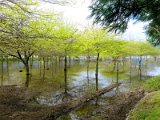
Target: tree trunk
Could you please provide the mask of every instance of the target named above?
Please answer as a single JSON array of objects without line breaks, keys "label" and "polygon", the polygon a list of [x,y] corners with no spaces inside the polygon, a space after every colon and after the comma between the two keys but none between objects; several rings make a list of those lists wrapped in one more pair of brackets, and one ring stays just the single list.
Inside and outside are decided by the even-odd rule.
[{"label": "tree trunk", "polygon": [[8,56],[6,56],[7,64],[7,74],[9,77],[9,60]]},{"label": "tree trunk", "polygon": [[1,58],[1,86],[3,86],[3,63],[4,65],[3,59],[3,55]]},{"label": "tree trunk", "polygon": [[131,82],[131,78],[132,78],[131,74],[132,66],[131,55],[129,58],[130,64],[129,62],[130,66],[130,84]]},{"label": "tree trunk", "polygon": [[56,67],[58,63],[58,58],[59,57],[55,56],[55,63]]},{"label": "tree trunk", "polygon": [[30,75],[30,73],[28,61],[27,60],[25,64],[26,72],[26,78],[25,87],[29,87]]},{"label": "tree trunk", "polygon": [[119,61],[117,59],[117,66],[116,64],[117,70],[117,81],[116,81],[118,84],[119,80]]},{"label": "tree trunk", "polygon": [[71,57],[69,55],[69,66],[68,66],[70,69],[71,65]]},{"label": "tree trunk", "polygon": [[43,80],[45,77],[45,73],[46,67],[45,58],[43,56],[43,69],[44,67],[43,74]]},{"label": "tree trunk", "polygon": [[61,68],[61,57],[59,55],[59,68]]},{"label": "tree trunk", "polygon": [[[34,54],[34,52],[30,52],[30,51],[19,51],[19,50],[17,50],[17,55],[9,54],[11,56],[15,57],[15,58],[18,58],[18,60],[21,60],[23,62],[24,65],[26,70],[26,81],[25,82],[25,86],[28,87],[29,84],[29,80],[30,80],[30,69],[29,69],[29,61],[31,56]],[[23,56],[21,55],[21,52],[24,52]],[[23,57],[24,56],[24,58]],[[18,55],[18,56],[17,56]]]},{"label": "tree trunk", "polygon": [[123,57],[122,59],[123,69],[123,73],[125,70],[125,57]]},{"label": "tree trunk", "polygon": [[42,71],[41,73],[42,67],[41,62],[41,58],[39,56],[39,66],[40,72],[39,70],[40,74],[40,78],[41,76]]},{"label": "tree trunk", "polygon": [[146,55],[145,58],[145,72],[147,77],[147,73],[148,63],[148,59]]},{"label": "tree trunk", "polygon": [[44,71],[46,68],[46,64],[44,56],[43,58],[43,65]]},{"label": "tree trunk", "polygon": [[46,60],[47,64],[46,66],[48,71],[49,67],[49,60],[48,56]]},{"label": "tree trunk", "polygon": [[96,92],[98,89],[98,73],[99,61],[99,53],[97,54],[96,65],[96,71],[95,75],[96,79]]},{"label": "tree trunk", "polygon": [[88,56],[87,59],[87,75],[88,85],[89,87],[89,70],[90,60],[90,56]]},{"label": "tree trunk", "polygon": [[65,88],[65,93],[67,93],[67,56],[65,54],[65,58],[64,63],[65,61],[64,68],[64,76]]},{"label": "tree trunk", "polygon": [[56,74],[58,67],[58,57],[56,55],[56,61],[55,66],[54,69],[55,67],[54,71]]},{"label": "tree trunk", "polygon": [[34,59],[32,55],[30,61],[30,65],[32,68],[33,64],[33,59]]},{"label": "tree trunk", "polygon": [[114,62],[113,67],[112,73],[113,71],[114,73],[116,66],[116,59],[113,59],[113,64]]},{"label": "tree trunk", "polygon": [[139,75],[141,81],[142,79],[142,72],[141,68],[142,56],[140,56],[139,61]]}]

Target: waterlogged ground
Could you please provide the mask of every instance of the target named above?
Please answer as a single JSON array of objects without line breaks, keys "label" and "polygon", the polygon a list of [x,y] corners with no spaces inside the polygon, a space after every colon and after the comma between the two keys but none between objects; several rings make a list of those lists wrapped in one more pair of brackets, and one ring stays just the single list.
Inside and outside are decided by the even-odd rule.
[{"label": "waterlogged ground", "polygon": [[[68,65],[68,72],[67,83],[64,82],[64,75],[63,70],[64,62],[62,61],[59,63],[54,62],[50,62],[46,63],[45,70],[44,69],[43,62],[34,61],[31,70],[31,75],[29,84],[29,88],[37,89],[41,94],[36,98],[40,104],[44,104],[49,106],[58,104],[63,103],[84,95],[91,91],[95,91],[96,86],[95,75],[95,68],[96,62],[94,61],[90,62],[88,74],[87,71],[87,62],[84,60],[76,61],[72,60]],[[69,115],[60,117],[61,120],[68,119],[77,120],[81,118],[85,117],[89,115],[96,116],[100,109],[105,106],[112,104],[112,97],[116,94],[122,92],[128,91],[138,85],[146,79],[153,76],[160,75],[160,65],[157,59],[150,57],[146,58],[145,56],[142,60],[141,69],[141,76],[140,73],[139,66],[137,57],[133,57],[131,63],[128,58],[124,63],[122,62],[118,64],[120,69],[118,75],[118,81],[123,83],[122,85],[110,92],[97,99],[78,109],[70,113]],[[1,86],[6,85],[13,85],[24,86],[25,80],[25,72],[24,67],[22,63],[18,61],[9,61],[9,64],[5,61],[1,61],[0,66],[0,82]],[[106,87],[112,83],[117,81],[117,73],[116,66],[114,69],[114,63],[111,61],[105,60],[100,62],[99,71],[99,80],[97,85],[99,89]],[[142,80],[140,80],[140,75],[141,77]],[[65,89],[67,92],[66,94]]]}]

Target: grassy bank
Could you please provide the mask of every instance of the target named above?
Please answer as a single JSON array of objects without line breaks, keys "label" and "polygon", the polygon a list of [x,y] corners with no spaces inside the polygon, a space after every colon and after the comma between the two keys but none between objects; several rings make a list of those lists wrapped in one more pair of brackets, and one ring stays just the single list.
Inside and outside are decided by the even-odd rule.
[{"label": "grassy bank", "polygon": [[148,92],[145,97],[141,100],[129,114],[128,120],[160,120],[160,76],[156,76],[158,77],[154,77],[146,81],[143,85],[144,89]]},{"label": "grassy bank", "polygon": [[156,91],[160,90],[160,76],[155,76],[157,77],[154,77],[146,81],[143,85],[145,90],[149,92]]}]

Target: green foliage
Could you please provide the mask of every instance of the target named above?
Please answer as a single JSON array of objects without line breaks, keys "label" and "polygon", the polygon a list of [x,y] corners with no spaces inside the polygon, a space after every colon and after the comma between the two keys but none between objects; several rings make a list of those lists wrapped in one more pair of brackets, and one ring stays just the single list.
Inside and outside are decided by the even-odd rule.
[{"label": "green foliage", "polygon": [[56,28],[54,32],[56,33],[54,33],[56,36],[57,37],[50,42],[54,45],[54,51],[56,51],[57,55],[62,56],[66,55],[66,56],[70,55],[69,56],[75,55],[79,52],[75,52],[79,49],[77,45],[77,39],[78,35],[77,31],[78,32],[76,28],[73,26],[69,24],[62,22],[56,27]]},{"label": "green foliage", "polygon": [[116,58],[125,56],[127,51],[125,48],[127,44],[126,45],[127,42],[123,40],[121,40],[111,39],[107,41],[106,44],[104,53],[106,57],[111,57],[115,58],[116,56]]},{"label": "green foliage", "polygon": [[31,12],[30,5],[34,5],[38,3],[32,1],[32,0],[26,1],[18,1],[11,4],[6,4],[6,6],[2,6],[2,4],[0,4],[1,7],[0,10],[4,16],[1,20],[0,27],[0,46],[1,54],[11,55],[18,58],[19,57],[17,53],[21,53],[21,57],[28,52],[28,56],[32,55],[33,53],[37,55],[44,56],[75,56],[84,55],[88,57],[97,55],[99,53],[101,57],[108,57],[117,58],[132,55],[155,55],[159,54],[159,50],[156,49],[147,43],[141,42],[128,42],[123,40],[119,40],[116,34],[111,34],[106,28],[106,30],[99,27],[93,27],[87,28],[82,31],[78,30],[75,26],[63,22],[63,20],[60,20],[59,16],[55,14],[51,15],[52,13],[35,14]]},{"label": "green foliage", "polygon": [[152,55],[158,55],[160,52],[157,48],[155,48],[147,42],[140,42],[130,41],[132,42],[127,42],[126,47],[125,45],[126,49],[126,55],[130,56],[134,56],[139,55],[139,56]]},{"label": "green foliage", "polygon": [[91,5],[90,7],[91,13],[91,17],[93,17],[95,23],[100,23],[102,26],[109,27],[111,31],[112,30],[123,32],[127,29],[128,23],[130,19],[135,19],[141,21],[149,21],[149,24],[147,28],[146,26],[146,30],[147,34],[151,37],[153,45],[157,45],[160,43],[159,34],[160,36],[159,28],[160,24],[159,19],[160,17],[159,12],[160,0],[93,0]]},{"label": "green foliage", "polygon": [[107,45],[106,41],[109,40],[113,39],[113,36],[112,35],[108,33],[108,31],[101,28],[91,27],[92,28],[88,28],[84,30],[84,34],[82,39],[83,45],[84,54],[86,54],[90,56],[91,55],[97,55],[97,53],[101,53],[105,51],[106,47],[106,43]]},{"label": "green foliage", "polygon": [[109,33],[108,30],[107,30],[100,28],[93,27],[85,29],[83,35],[80,40],[81,40],[81,46],[82,44],[81,48],[84,50],[82,50],[82,54],[89,56],[93,56],[98,54],[96,53],[100,53],[101,55],[101,57],[109,57],[122,56],[122,53],[124,56],[124,49],[126,41],[120,40],[116,40],[116,37],[117,35]]},{"label": "green foliage", "polygon": [[[1,30],[0,37],[1,35],[0,41],[1,45],[0,46],[0,50],[5,54],[13,56],[19,58],[23,57],[22,55],[30,57],[33,53],[38,52],[39,48],[40,48],[45,45],[44,44],[48,43],[47,41],[55,36],[53,32],[54,29],[56,25],[56,18],[55,14],[54,16],[47,13],[35,15],[34,13],[30,13],[31,11],[28,6],[34,3],[30,0],[28,1],[21,1],[25,4],[25,8],[24,5],[22,10],[22,6],[17,3],[16,3],[12,5],[12,9],[7,7],[2,8],[0,12],[4,13],[5,17],[1,23],[0,24],[0,32]],[[19,9],[18,11],[16,10]],[[17,7],[18,5],[18,9]]]},{"label": "green foliage", "polygon": [[[144,18],[145,20],[150,18],[150,12],[151,6],[158,5],[159,3],[160,2],[156,2],[154,3],[155,0],[150,0],[152,1],[146,0],[133,0],[129,1],[124,0],[118,1],[120,0],[94,0],[92,3],[91,7],[90,5],[91,12],[91,16],[94,17],[96,23],[99,23],[103,25],[108,27],[108,26],[112,28],[110,29],[120,30],[123,32],[127,29],[127,25],[129,21],[130,18],[135,18],[139,20],[140,19]],[[145,10],[145,14],[144,12]],[[147,16],[148,14],[148,18]],[[151,17],[150,19],[152,19]]]}]

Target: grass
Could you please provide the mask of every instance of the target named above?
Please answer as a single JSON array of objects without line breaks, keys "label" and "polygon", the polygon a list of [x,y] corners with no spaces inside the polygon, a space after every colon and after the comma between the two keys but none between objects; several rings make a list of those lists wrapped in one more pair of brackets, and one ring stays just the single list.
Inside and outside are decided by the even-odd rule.
[{"label": "grass", "polygon": [[160,76],[155,76],[157,77],[154,77],[148,80],[144,83],[144,86],[145,90],[150,91],[148,92],[160,90]]},{"label": "grass", "polygon": [[129,115],[129,119],[127,120],[160,120],[160,91],[157,91],[150,93],[141,100],[136,106],[133,110],[134,111],[131,111]]},{"label": "grass", "polygon": [[129,114],[128,120],[160,120],[160,76],[156,76],[158,77],[154,77],[146,81],[143,85],[144,89],[149,92],[151,92],[145,96],[135,107]]}]

